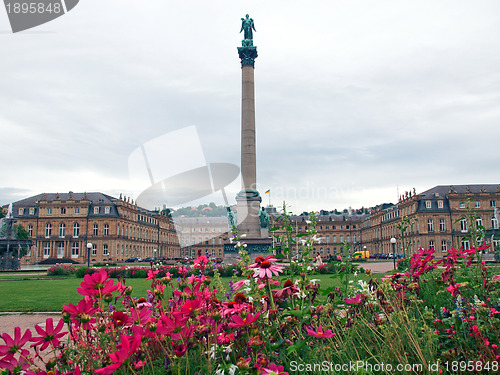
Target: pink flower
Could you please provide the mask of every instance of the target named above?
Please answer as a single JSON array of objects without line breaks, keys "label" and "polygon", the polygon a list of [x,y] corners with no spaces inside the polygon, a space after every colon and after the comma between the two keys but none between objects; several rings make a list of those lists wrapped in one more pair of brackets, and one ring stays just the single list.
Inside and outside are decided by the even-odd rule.
[{"label": "pink flower", "polygon": [[266,368],[260,368],[260,372],[261,371],[263,375],[289,375],[289,373],[284,371],[284,366],[279,365],[279,366],[274,363],[270,363]]},{"label": "pink flower", "polygon": [[272,263],[277,261],[272,255],[265,258],[261,257],[257,257],[255,263],[251,264],[248,268],[254,268],[255,270],[254,277],[265,278],[272,278],[273,275],[278,276],[282,272],[283,268],[282,266]]},{"label": "pink flower", "polygon": [[317,338],[327,338],[332,337],[336,334],[332,332],[332,330],[323,331],[322,325],[319,325],[319,326],[317,331],[311,330],[313,329],[306,328],[306,331],[308,335],[313,336]]},{"label": "pink flower", "polygon": [[160,272],[157,270],[150,270],[149,269],[148,274],[146,279],[155,279],[157,274]]},{"label": "pink flower", "polygon": [[114,364],[95,370],[96,374],[104,375],[113,374],[115,370],[119,368],[135,351],[139,346],[141,342],[141,336],[137,335],[133,337],[122,334],[120,340],[122,341],[117,346],[118,350],[113,353],[109,354],[109,358]]},{"label": "pink flower", "polygon": [[491,278],[496,281],[500,281],[500,274],[498,274],[494,276]]},{"label": "pink flower", "polygon": [[356,296],[350,298],[346,298],[344,299],[345,303],[350,304],[354,304],[358,305],[361,304],[364,298],[364,297],[361,293],[357,293]]},{"label": "pink flower", "polygon": [[452,295],[452,296],[456,295],[458,292],[458,288],[462,285],[460,284],[451,284],[446,288]]},{"label": "pink flower", "polygon": [[198,258],[194,260],[194,268],[198,268],[199,269],[203,272],[204,271],[206,266],[208,263],[208,258],[205,256],[199,256]]},{"label": "pink flower", "polygon": [[109,279],[109,275],[107,274],[106,270],[102,269],[102,270],[98,272],[91,275],[84,275],[84,281],[80,284],[81,288],[77,288],[78,293],[85,296],[96,297],[98,298],[106,294],[111,293],[121,288],[121,284],[119,283],[113,286],[113,280]]},{"label": "pink flower", "polygon": [[1,336],[5,343],[5,345],[0,345],[0,355],[4,355],[6,356],[3,360],[11,362],[14,358],[14,354],[19,352],[23,358],[29,354],[28,350],[22,348],[31,338],[32,335],[29,329],[21,336],[21,327],[15,327],[14,332],[14,338],[7,334],[8,333],[3,333]]},{"label": "pink flower", "polygon": [[98,308],[93,306],[93,300],[87,297],[81,300],[76,306],[70,303],[67,305],[63,305],[63,311],[69,314],[71,321],[77,324],[77,325],[81,324],[88,329],[91,323],[95,322],[95,319],[92,318],[92,316],[97,309]]},{"label": "pink flower", "polygon": [[243,318],[238,315],[234,315],[231,317],[233,321],[233,323],[229,323],[230,328],[231,327],[242,327],[250,325],[256,321],[260,315],[260,311],[254,316],[249,313]]},{"label": "pink flower", "polygon": [[45,330],[38,325],[34,326],[36,330],[40,336],[31,338],[30,341],[35,342],[30,346],[34,347],[35,346],[42,345],[40,350],[45,350],[51,343],[53,348],[58,347],[60,343],[59,339],[68,333],[66,332],[61,332],[64,325],[64,320],[60,319],[55,329],[54,330],[53,319],[49,317],[46,321],[46,325]]}]

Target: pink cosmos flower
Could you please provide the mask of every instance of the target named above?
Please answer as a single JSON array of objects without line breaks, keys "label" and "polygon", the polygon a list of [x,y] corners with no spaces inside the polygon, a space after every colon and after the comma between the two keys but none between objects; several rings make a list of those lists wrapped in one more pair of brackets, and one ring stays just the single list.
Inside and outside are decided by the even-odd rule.
[{"label": "pink cosmos flower", "polygon": [[151,279],[155,279],[157,274],[160,272],[157,270],[149,270],[148,273],[146,280]]},{"label": "pink cosmos flower", "polygon": [[109,354],[109,358],[114,363],[108,366],[95,370],[95,374],[104,375],[109,375],[114,373],[114,371],[120,367],[136,350],[139,346],[141,342],[141,336],[137,335],[132,337],[122,334],[120,340],[122,341],[116,347],[118,350],[113,353]]},{"label": "pink cosmos flower", "polygon": [[306,328],[306,331],[308,335],[313,336],[317,338],[327,338],[332,337],[336,334],[332,332],[332,330],[323,331],[322,325],[319,325],[319,326],[317,331],[311,330],[313,329]]},{"label": "pink cosmos flower", "polygon": [[275,264],[272,263],[278,261],[272,255],[265,258],[261,257],[261,256],[256,258],[255,263],[251,264],[249,268],[255,268],[254,278],[265,278],[267,279],[272,278],[273,275],[278,276],[283,270],[283,266]]},{"label": "pink cosmos flower", "polygon": [[81,300],[76,306],[70,303],[67,305],[63,305],[63,311],[68,313],[72,322],[78,325],[82,324],[86,329],[90,328],[90,324],[95,322],[95,319],[92,318],[92,316],[97,309],[98,308],[93,306],[93,300],[87,297]]},{"label": "pink cosmos flower", "polygon": [[238,315],[234,315],[231,317],[233,321],[233,323],[229,323],[230,328],[231,327],[240,327],[247,326],[253,323],[257,320],[260,315],[260,312],[256,312],[258,313],[254,316],[252,314],[248,313],[245,318],[243,318]]},{"label": "pink cosmos flower", "polygon": [[30,341],[35,342],[31,345],[32,347],[41,345],[40,350],[45,350],[51,343],[54,348],[58,347],[60,343],[59,339],[68,333],[66,332],[61,332],[64,325],[64,320],[60,319],[55,329],[54,330],[53,319],[49,317],[46,321],[46,325],[45,330],[38,325],[34,326],[36,330],[40,336],[31,338]]},{"label": "pink cosmos flower", "polygon": [[361,304],[364,298],[364,297],[361,293],[357,293],[356,296],[350,298],[346,298],[344,299],[345,303],[349,304],[353,304],[357,305]]},{"label": "pink cosmos flower", "polygon": [[89,276],[88,274],[84,276],[84,281],[80,284],[81,288],[77,288],[78,293],[85,296],[96,297],[98,298],[106,294],[111,293],[122,288],[120,283],[113,285],[113,280],[109,279],[109,275],[107,274],[106,270],[102,269],[102,270]]},{"label": "pink cosmos flower", "polygon": [[494,276],[491,278],[496,281],[500,281],[500,274],[498,274]]},{"label": "pink cosmos flower", "polygon": [[14,336],[13,338],[9,335],[7,333],[3,333],[1,336],[5,343],[5,345],[0,345],[0,353],[4,354],[14,354],[20,350],[22,355],[26,355],[28,351],[22,348],[32,337],[31,331],[28,328],[21,337],[21,327],[15,327],[14,332]]},{"label": "pink cosmos flower", "polygon": [[284,370],[284,366],[278,365],[274,364],[276,363],[271,363],[265,368],[260,368],[261,373],[264,375],[289,375],[289,373],[285,371]]}]

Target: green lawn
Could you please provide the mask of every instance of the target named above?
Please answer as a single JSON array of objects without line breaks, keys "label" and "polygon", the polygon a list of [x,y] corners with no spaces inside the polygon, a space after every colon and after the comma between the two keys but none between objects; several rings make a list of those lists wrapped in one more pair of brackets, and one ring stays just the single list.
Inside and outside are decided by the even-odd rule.
[{"label": "green lawn", "polygon": [[[82,296],[78,294],[76,290],[83,280],[73,277],[68,278],[32,280],[8,280],[0,281],[0,312],[48,312],[61,311],[63,304],[71,303],[75,304],[79,302]],[[150,280],[133,278],[126,280],[126,285],[133,287],[133,296],[140,297],[145,296],[151,284]],[[330,286],[340,286],[340,279],[331,279],[331,275],[315,275],[311,278],[319,279],[322,288],[326,288]],[[355,282],[359,279],[367,280],[370,278],[363,274],[359,274],[357,277],[350,276]],[[223,278],[226,284],[229,282],[230,278]],[[171,291],[166,293],[171,296]],[[10,278],[16,278],[15,275]]]}]

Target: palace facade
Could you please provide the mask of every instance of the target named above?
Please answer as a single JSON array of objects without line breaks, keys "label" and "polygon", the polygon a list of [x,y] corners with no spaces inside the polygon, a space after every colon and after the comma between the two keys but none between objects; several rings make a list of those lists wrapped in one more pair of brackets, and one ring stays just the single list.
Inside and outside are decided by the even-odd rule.
[{"label": "palace facade", "polygon": [[[70,259],[79,263],[93,262],[122,261],[131,257],[167,257],[172,258],[180,256],[179,244],[174,225],[170,217],[162,212],[143,209],[128,198],[117,198],[101,193],[70,193],[41,194],[13,203],[12,208],[13,217],[27,230],[29,238],[35,244],[23,259],[23,263],[37,263],[50,259],[57,260]],[[91,244],[90,250],[86,247]]]},{"label": "palace facade", "polygon": [[[87,263],[87,244],[92,243],[90,262],[122,261],[130,257],[147,257],[152,256],[174,258],[204,255],[224,258],[224,243],[228,244],[229,230],[227,217],[172,218],[161,212],[144,210],[126,198],[115,198],[102,193],[69,193],[63,194],[42,194],[13,203],[13,216],[28,232],[29,238],[35,244],[22,263],[35,263],[50,259],[71,259],[80,263]],[[486,185],[472,185],[436,186],[419,194],[414,191],[405,193],[396,204],[386,203],[371,209],[369,214],[348,212],[337,214],[322,213],[317,215],[315,243],[313,247],[313,255],[319,255],[325,258],[340,253],[345,243],[349,244],[351,252],[367,249],[371,254],[392,254],[391,238],[396,239],[395,249],[398,254],[402,253],[403,241],[411,243],[410,254],[421,248],[435,248],[437,257],[442,257],[449,248],[472,247],[471,234],[476,227],[484,230],[483,242],[492,245],[488,251],[492,252],[500,246],[499,212],[500,200],[500,185]],[[307,233],[311,226],[309,215],[291,215],[290,222],[293,237],[298,236],[293,254],[299,250],[301,234]],[[270,233],[273,238],[273,245],[279,245],[285,230],[278,230]],[[271,218],[270,227],[279,226],[280,215],[268,208]],[[406,226],[406,230],[401,231],[401,225]]]}]

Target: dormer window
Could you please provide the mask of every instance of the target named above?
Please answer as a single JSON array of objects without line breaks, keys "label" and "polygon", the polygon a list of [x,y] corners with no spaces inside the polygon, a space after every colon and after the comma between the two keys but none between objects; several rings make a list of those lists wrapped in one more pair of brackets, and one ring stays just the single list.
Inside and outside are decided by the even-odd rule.
[{"label": "dormer window", "polygon": [[426,201],[425,204],[426,208],[429,209],[431,208],[432,204],[432,202],[430,201]]},{"label": "dormer window", "polygon": [[20,215],[24,215],[24,208],[19,208],[18,211],[19,216]]},{"label": "dormer window", "polygon": [[110,214],[111,208],[112,207],[106,206],[105,209],[105,214]]},{"label": "dormer window", "polygon": [[99,207],[94,207],[94,214],[99,214]]},{"label": "dormer window", "polygon": [[444,204],[442,200],[439,200],[438,203],[438,208],[441,208],[441,210],[444,206]]}]

